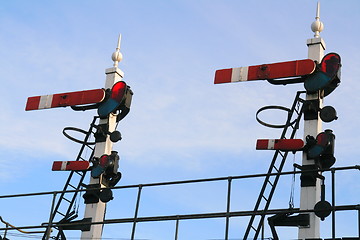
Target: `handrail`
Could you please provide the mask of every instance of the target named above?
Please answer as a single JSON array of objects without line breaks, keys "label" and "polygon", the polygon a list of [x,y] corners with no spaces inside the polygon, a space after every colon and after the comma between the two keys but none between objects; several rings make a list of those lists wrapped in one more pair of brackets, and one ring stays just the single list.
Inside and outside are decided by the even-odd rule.
[{"label": "handrail", "polygon": [[[209,178],[190,180],[184,180],[164,182],[159,182],[143,184],[138,184],[119,186],[112,187],[111,189],[137,188],[140,186],[145,187],[158,186],[171,185],[182,184],[193,183],[206,182],[215,181],[228,180],[229,178],[234,179],[241,179],[261,177],[280,175],[288,175],[305,173],[312,172],[328,172],[342,170],[348,170],[355,169],[360,170],[360,165],[352,165],[354,166],[337,167],[326,169],[312,169],[306,170],[290,171],[278,173],[274,173],[268,174],[267,173],[261,174],[253,174],[247,175],[229,176],[225,177]],[[0,199],[4,198],[23,197],[29,196],[46,195],[50,195],[62,193],[81,192],[85,192],[87,189],[83,189],[79,190],[55,191],[32,193],[18,194],[8,195],[4,195],[0,196]],[[95,187],[94,190],[98,190]]]}]

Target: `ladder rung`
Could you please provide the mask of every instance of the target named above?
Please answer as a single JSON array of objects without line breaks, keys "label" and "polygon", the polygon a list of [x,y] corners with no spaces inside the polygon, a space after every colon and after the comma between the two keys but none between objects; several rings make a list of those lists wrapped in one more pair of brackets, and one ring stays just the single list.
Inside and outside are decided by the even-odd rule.
[{"label": "ladder rung", "polygon": [[266,201],[268,201],[268,200],[263,194],[262,198]]},{"label": "ladder rung", "polygon": [[269,180],[266,181],[272,186],[274,186],[272,182]]},{"label": "ladder rung", "polygon": [[78,157],[77,161],[88,161],[88,160],[82,157]]},{"label": "ladder rung", "polygon": [[62,213],[58,211],[56,212],[58,213],[64,217],[65,217],[65,214]]},{"label": "ladder rung", "polygon": [[273,167],[279,174],[279,169],[277,167],[273,166]]},{"label": "ladder rung", "polygon": [[251,228],[255,231],[258,230],[253,226],[251,224]]},{"label": "ladder rung", "polygon": [[74,189],[76,189],[76,187],[69,183],[68,185]]},{"label": "ladder rung", "polygon": [[83,172],[75,171],[75,173],[81,176],[83,176]]},{"label": "ladder rung", "polygon": [[86,146],[92,150],[94,150],[94,148],[87,144],[85,144]]},{"label": "ladder rung", "polygon": [[70,203],[72,202],[66,198],[63,198],[64,200]]}]

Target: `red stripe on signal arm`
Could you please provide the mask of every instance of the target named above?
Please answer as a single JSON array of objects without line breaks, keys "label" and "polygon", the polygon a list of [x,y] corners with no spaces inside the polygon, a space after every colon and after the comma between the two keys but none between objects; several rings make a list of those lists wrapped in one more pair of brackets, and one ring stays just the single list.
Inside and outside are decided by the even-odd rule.
[{"label": "red stripe on signal arm", "polygon": [[268,148],[268,144],[269,140],[267,139],[258,139],[256,145],[256,150],[267,150]]},{"label": "red stripe on signal arm", "polygon": [[53,161],[52,170],[53,171],[60,171],[62,166],[62,161],[55,161],[54,163]]},{"label": "red stripe on signal arm", "polygon": [[101,102],[104,99],[105,95],[105,91],[102,89],[96,89],[92,90],[81,91],[66,93],[54,94],[52,99],[51,108],[60,107],[72,106],[79,105],[89,104]]},{"label": "red stripe on signal arm", "polygon": [[42,96],[37,96],[35,97],[29,97],[27,101],[26,107],[25,109],[26,111],[39,109],[40,97]]},{"label": "red stripe on signal arm", "polygon": [[304,145],[305,145],[303,140],[301,139],[259,139],[257,140],[256,149],[259,150],[271,150],[290,151],[299,151],[303,149]]},{"label": "red stripe on signal arm", "polygon": [[215,75],[214,83],[217,84],[231,82],[232,70],[232,68],[228,69],[226,69],[216,70]]},{"label": "red stripe on signal arm", "polygon": [[52,171],[84,171],[89,169],[90,167],[90,162],[86,161],[55,161],[53,162]]}]

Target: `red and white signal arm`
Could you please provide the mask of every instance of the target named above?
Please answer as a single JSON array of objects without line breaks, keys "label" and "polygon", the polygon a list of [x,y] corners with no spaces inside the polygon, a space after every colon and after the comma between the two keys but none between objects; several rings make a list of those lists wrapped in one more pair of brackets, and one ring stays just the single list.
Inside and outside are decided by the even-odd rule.
[{"label": "red and white signal arm", "polygon": [[52,108],[61,107],[81,105],[91,104],[98,103],[103,101],[105,97],[105,89],[95,89],[93,90],[89,90],[73,92],[48,95],[30,97],[28,98],[25,110],[27,111],[32,110],[36,110]]},{"label": "red and white signal arm", "polygon": [[271,150],[290,151],[299,151],[303,149],[305,145],[303,140],[301,139],[259,139],[257,140],[256,149],[259,150]]},{"label": "red and white signal arm", "polygon": [[251,66],[234,68],[216,70],[214,82],[215,84],[235,82],[250,81],[255,80],[278,79],[291,77],[295,77],[308,75],[314,72],[316,65],[314,61],[310,59],[303,59],[305,60],[300,60],[284,62]]}]

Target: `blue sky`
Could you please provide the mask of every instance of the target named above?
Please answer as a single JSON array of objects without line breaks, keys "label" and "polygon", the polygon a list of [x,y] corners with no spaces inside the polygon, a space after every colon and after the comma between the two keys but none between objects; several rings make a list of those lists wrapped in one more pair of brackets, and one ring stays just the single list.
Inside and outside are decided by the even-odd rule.
[{"label": "blue sky", "polygon": [[[314,37],[309,27],[315,19],[316,0],[292,1],[279,0],[275,1],[256,0],[252,1],[219,0],[177,1],[92,1],[27,1],[13,0],[0,3],[0,59],[2,78],[0,92],[2,111],[0,118],[0,184],[2,195],[61,190],[68,174],[50,171],[54,160],[74,160],[80,146],[68,140],[61,133],[64,127],[71,126],[87,129],[95,112],[74,112],[69,108],[24,112],[27,97],[31,96],[100,88],[104,85],[106,68],[112,67],[111,55],[116,46],[118,34],[122,34],[121,51],[124,57],[119,67],[125,74],[124,79],[134,91],[131,113],[118,125],[124,139],[113,147],[121,156],[120,170],[123,175],[120,185],[249,174],[266,172],[273,153],[255,151],[256,138],[279,138],[280,131],[266,128],[255,121],[255,113],[260,107],[271,104],[289,107],[297,91],[304,89],[301,84],[289,86],[274,86],[261,82],[213,85],[215,69],[245,66],[307,58],[306,39]],[[321,19],[326,27],[321,34],[327,45],[326,52],[338,52],[342,58],[342,84],[325,99],[325,105],[335,106],[339,117],[337,121],[323,125],[324,129],[331,128],[336,135],[336,166],[357,165],[360,115],[357,110],[360,103],[359,63],[360,15],[360,2],[356,0],[338,1],[321,1]],[[139,214],[143,216],[225,211],[226,183],[202,187],[187,186],[144,191],[143,205]],[[1,200],[0,216],[16,226],[35,225],[47,221],[50,204],[50,196]],[[213,220],[208,222],[183,222],[179,239],[223,239],[223,220]],[[339,204],[359,204],[358,171],[337,176],[337,200]],[[115,199],[108,204],[107,218],[132,217],[136,191],[115,191]],[[251,210],[258,190],[252,183],[240,183],[234,190],[232,210]],[[138,239],[169,239],[173,234],[174,222],[138,225]],[[273,207],[286,208],[290,192],[291,178],[284,178],[276,194]],[[357,215],[340,213],[337,232],[341,236],[353,236],[357,234],[355,223],[343,224],[344,219],[355,219]],[[104,237],[115,239],[128,239],[130,226],[105,228]],[[231,238],[239,239],[247,220],[235,218],[231,223]],[[283,239],[297,238],[297,229],[280,229]],[[297,154],[286,163],[285,170],[290,172],[293,161],[301,164],[301,154]],[[329,222],[325,221],[321,228],[324,237],[330,237]],[[296,178],[295,205],[299,205],[299,179]],[[27,239],[23,235],[10,239]],[[302,138],[302,128],[296,137]]]}]

